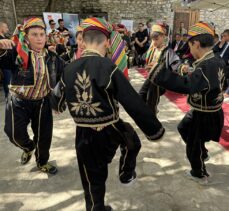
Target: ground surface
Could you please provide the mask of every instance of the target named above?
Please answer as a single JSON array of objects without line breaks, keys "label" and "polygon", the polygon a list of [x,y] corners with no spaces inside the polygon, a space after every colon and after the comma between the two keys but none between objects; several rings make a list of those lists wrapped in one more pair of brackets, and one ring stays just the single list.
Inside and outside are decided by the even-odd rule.
[{"label": "ground surface", "polygon": [[[121,185],[117,179],[119,151],[109,168],[109,177],[107,183],[106,203],[112,205],[115,211],[229,211],[229,168],[228,164],[229,160],[229,152],[225,151],[221,146],[215,143],[209,143],[207,146],[211,153],[211,158],[207,165],[207,169],[211,172],[212,177],[208,186],[202,186],[184,177],[184,170],[189,168],[189,164],[185,157],[185,148],[177,132],[176,127],[178,123],[184,115],[174,104],[170,102],[163,96],[159,108],[160,112],[159,117],[166,129],[166,135],[160,142],[154,143],[147,141],[141,131],[137,129],[139,135],[142,141],[142,148],[138,158],[137,169],[138,179],[133,186],[126,188]],[[71,118],[67,112],[54,118],[54,132],[51,152],[50,161],[58,166],[59,171],[57,175],[53,176],[49,176],[38,171],[35,164],[34,157],[26,166],[21,166],[19,160],[22,151],[12,145],[8,140],[3,131],[4,121],[4,108],[3,91],[1,88],[0,111],[1,120],[0,127],[0,210],[11,211],[28,211],[37,210],[54,211],[58,210],[71,211],[81,211],[85,210],[84,199],[76,159],[74,147],[74,137],[75,127]],[[144,79],[141,75],[134,70],[130,71],[131,82],[136,89],[139,89]],[[121,109],[121,115],[123,119],[133,122],[125,112]]]}]

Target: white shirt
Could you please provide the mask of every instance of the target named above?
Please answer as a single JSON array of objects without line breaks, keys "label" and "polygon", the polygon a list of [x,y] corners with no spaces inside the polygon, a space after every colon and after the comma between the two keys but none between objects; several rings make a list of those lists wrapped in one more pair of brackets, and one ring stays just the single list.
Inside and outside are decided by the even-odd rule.
[{"label": "white shirt", "polygon": [[224,49],[220,55],[221,59],[223,57],[225,53],[229,46],[229,42],[227,42],[227,44]]}]

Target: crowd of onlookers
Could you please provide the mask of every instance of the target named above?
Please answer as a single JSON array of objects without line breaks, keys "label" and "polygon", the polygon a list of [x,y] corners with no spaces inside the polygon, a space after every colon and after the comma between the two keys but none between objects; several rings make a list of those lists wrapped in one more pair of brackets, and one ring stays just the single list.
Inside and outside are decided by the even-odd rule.
[{"label": "crowd of onlookers", "polygon": [[[126,45],[126,52],[128,56],[128,67],[134,66],[143,67],[145,66],[145,59],[147,51],[151,44],[151,30],[152,24],[150,20],[146,24],[140,23],[138,25],[138,29],[133,32],[128,31],[124,25],[120,24],[114,24],[113,27],[121,34],[124,41]],[[75,57],[74,52],[77,48],[78,45],[80,45],[80,49],[83,48],[81,43],[82,37],[82,33],[76,33],[75,37],[64,25],[64,20],[59,18],[58,23],[58,27],[54,20],[50,20],[49,23],[50,28],[47,32],[47,49],[54,51],[59,55],[63,57],[67,62],[71,60],[71,57]],[[179,28],[173,36],[170,30],[168,25],[166,25],[167,33],[167,45],[174,50],[181,60],[192,60],[192,56],[189,50],[188,41],[187,43],[189,37],[183,23],[181,23]],[[226,29],[220,36],[216,34],[215,37],[215,46],[213,47],[213,51],[226,62],[227,67],[229,67],[229,29]],[[8,92],[8,85],[10,81],[10,71],[6,70],[4,67],[0,67],[4,78],[3,82],[4,90],[7,95]],[[0,22],[0,39],[7,38],[9,35],[9,31],[8,27],[6,23]],[[226,82],[229,84],[229,81],[225,81],[225,96],[229,98],[229,89]],[[69,58],[69,51],[71,55]]]}]

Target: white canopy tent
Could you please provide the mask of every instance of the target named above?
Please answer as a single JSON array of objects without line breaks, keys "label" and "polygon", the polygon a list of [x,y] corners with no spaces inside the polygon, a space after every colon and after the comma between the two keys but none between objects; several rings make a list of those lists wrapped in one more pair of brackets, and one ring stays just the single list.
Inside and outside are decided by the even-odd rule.
[{"label": "white canopy tent", "polygon": [[224,9],[229,9],[229,0],[172,0],[173,4],[173,8],[176,9],[198,9],[202,10],[204,9],[208,9],[213,12],[217,10]]}]

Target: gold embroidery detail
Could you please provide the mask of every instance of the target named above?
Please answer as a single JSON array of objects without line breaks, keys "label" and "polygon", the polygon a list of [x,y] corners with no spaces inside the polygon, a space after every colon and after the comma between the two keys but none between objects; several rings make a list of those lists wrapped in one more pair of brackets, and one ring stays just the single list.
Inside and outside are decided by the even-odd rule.
[{"label": "gold embroidery detail", "polygon": [[202,99],[202,97],[201,93],[195,93],[190,96],[192,96],[192,100],[195,102],[196,102]]},{"label": "gold embroidery detail", "polygon": [[[100,108],[98,107],[102,104],[100,102],[96,102],[92,103],[93,95],[92,90],[91,81],[89,76],[87,76],[85,69],[82,74],[81,76],[79,73],[77,73],[77,77],[75,81],[75,85],[74,87],[76,91],[76,97],[78,102],[76,103],[70,103],[73,107],[72,106],[71,111],[73,111],[77,114],[89,116],[92,114],[94,116],[98,115],[97,114],[97,113],[101,113],[104,111]],[[81,88],[81,92],[80,90]]]},{"label": "gold embroidery detail", "polygon": [[223,69],[219,69],[218,75],[218,79],[220,84],[220,91],[221,91],[217,97],[216,100],[216,102],[222,102],[223,100],[223,92],[224,78],[224,70]]}]

